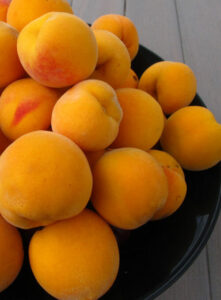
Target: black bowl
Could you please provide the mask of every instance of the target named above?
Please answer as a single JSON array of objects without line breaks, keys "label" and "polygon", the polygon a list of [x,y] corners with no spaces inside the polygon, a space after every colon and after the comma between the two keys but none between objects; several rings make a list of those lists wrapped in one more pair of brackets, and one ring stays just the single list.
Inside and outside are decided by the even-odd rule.
[{"label": "black bowl", "polygon": [[[168,288],[171,285],[183,274],[199,254],[207,242],[217,220],[221,204],[220,190],[221,174],[221,163],[208,170],[199,172],[185,172],[188,188],[188,192],[185,201],[179,210],[172,216],[164,220],[154,222],[150,222],[138,229],[133,231],[128,231],[114,230],[119,241],[121,258],[121,263],[119,273],[116,281],[111,290],[101,299],[106,300],[149,300],[153,299]],[[28,243],[34,231],[22,231],[26,255],[24,266],[20,274],[14,283],[0,295],[0,300],[45,300],[54,299],[41,289],[35,280],[29,267],[27,255]],[[133,68],[139,76],[140,76],[147,67],[154,63],[162,60],[161,58],[144,47],[140,46],[139,52],[136,58],[133,62]],[[204,105],[198,94],[193,101],[194,105]]]}]

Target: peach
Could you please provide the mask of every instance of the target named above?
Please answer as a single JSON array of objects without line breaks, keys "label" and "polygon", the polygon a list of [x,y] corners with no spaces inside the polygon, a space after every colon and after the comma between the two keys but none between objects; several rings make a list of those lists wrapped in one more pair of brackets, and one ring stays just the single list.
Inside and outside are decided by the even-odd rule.
[{"label": "peach", "polygon": [[146,152],[142,150],[134,148],[122,148],[106,152],[97,162],[93,169],[94,186],[92,196],[92,203],[94,207],[102,217],[112,225],[122,229],[134,229],[141,226],[151,219],[156,212],[164,205],[168,195],[168,188],[167,179],[162,168],[152,156]]},{"label": "peach", "polygon": [[119,38],[110,32],[103,30],[94,30],[95,37],[97,41],[98,47],[98,60],[96,68],[91,77],[91,78],[105,81],[110,84],[113,88],[117,88],[123,84],[127,78],[130,71],[131,62],[130,61],[130,57],[127,48]]},{"label": "peach", "polygon": [[221,159],[221,125],[215,119],[213,114],[206,108],[198,106],[189,106],[179,110],[170,116],[166,122],[165,128],[161,140],[161,144],[164,150],[168,152],[180,163],[182,167],[188,170],[198,171],[207,169],[217,164]]},{"label": "peach", "polygon": [[71,299],[86,300],[84,299],[96,300],[106,293],[112,285],[117,275],[119,267],[119,251],[116,239],[111,229],[104,220],[93,212],[87,209],[77,216],[73,218],[55,223],[46,227],[42,230],[38,231],[33,235],[29,248],[29,258],[32,271],[39,284],[51,295],[57,299]]},{"label": "peach", "polygon": [[67,0],[13,0],[9,7],[7,15],[7,23],[8,23],[13,26],[19,31],[21,31],[27,24],[41,16],[49,12],[63,12],[73,14],[73,11],[70,5]]},{"label": "peach", "polygon": [[53,109],[52,118],[52,127],[53,131],[62,134],[66,136],[78,144],[84,151],[98,151],[107,148],[114,140],[118,134],[119,124],[122,118],[122,111],[115,92],[111,86],[104,82],[99,80],[86,80],[76,85],[65,93],[58,101]]},{"label": "peach", "polygon": [[94,70],[97,62],[98,51],[95,37],[89,26],[81,19],[71,14],[59,12],[51,12],[53,13],[48,13],[28,24],[21,32],[18,39],[18,52],[20,60],[28,74],[34,79],[40,83],[47,86],[61,88],[66,86],[70,86],[90,76]]},{"label": "peach", "polygon": [[18,57],[17,50],[17,42],[18,32],[13,28],[9,25],[5,23],[0,21],[0,54],[1,52],[0,59],[0,89],[5,87],[12,82],[18,79],[23,77],[25,74],[24,69],[23,69]]},{"label": "peach", "polygon": [[164,151],[153,149],[149,150],[148,153],[152,155],[158,162],[163,168],[168,168],[172,171],[177,173],[183,177],[184,179],[185,177],[182,167],[180,165],[173,156],[168,153]]},{"label": "peach", "polygon": [[59,96],[55,90],[45,87],[41,85],[32,79],[29,78],[16,81],[11,84],[5,89],[0,98],[0,124],[1,128],[4,133],[9,139],[14,140],[26,133],[37,130],[46,129],[50,128],[52,110]]},{"label": "peach", "polygon": [[0,216],[0,262],[1,260],[0,269],[0,293],[12,284],[16,278],[20,271],[23,263],[23,259],[24,255],[22,240],[20,234],[16,228],[9,224]]},{"label": "peach", "polygon": [[159,140],[164,128],[164,118],[162,110],[158,102],[150,95],[143,91],[137,89],[127,88],[117,89],[116,91],[120,104],[123,110],[123,118],[120,124],[119,132],[117,138],[111,146],[115,148],[122,147],[134,147],[139,148],[143,150],[147,150],[153,147],[157,142]]},{"label": "peach", "polygon": [[85,156],[78,146],[66,137],[58,134],[46,131],[34,131],[19,138],[8,147],[0,157],[0,211],[3,217],[11,224],[24,229],[47,225],[56,221],[72,217],[78,214],[84,209],[88,202],[91,194],[92,186],[92,177],[89,165]]},{"label": "peach", "polygon": [[164,205],[161,209],[156,212],[152,219],[153,220],[158,220],[169,216],[173,214],[182,204],[185,198],[187,190],[187,183],[186,185],[184,174],[182,169],[178,162],[169,154],[163,151],[155,150],[150,150],[149,153],[159,162],[162,167],[164,171],[167,178],[168,184],[168,197]]},{"label": "peach", "polygon": [[190,104],[194,98],[196,94],[197,84],[195,76],[192,70],[186,65],[180,62],[163,61],[154,64],[148,68],[142,75],[138,87],[143,90],[149,93],[158,100],[165,114],[170,114],[176,111],[181,108],[186,106]]},{"label": "peach", "polygon": [[138,84],[139,80],[137,75],[131,68],[130,71],[128,75],[128,76],[124,82],[119,88],[137,88],[138,86]]},{"label": "peach", "polygon": [[0,21],[2,21],[6,22],[8,8],[11,1],[12,0],[0,0]]},{"label": "peach", "polygon": [[93,29],[97,29],[106,30],[113,33],[114,34],[119,38],[122,40],[122,41],[126,46],[129,52],[132,61],[134,59],[138,51],[139,47],[139,39],[137,30],[133,22],[128,17],[120,15],[114,14],[107,14],[109,15],[104,15],[95,20],[92,26]]}]

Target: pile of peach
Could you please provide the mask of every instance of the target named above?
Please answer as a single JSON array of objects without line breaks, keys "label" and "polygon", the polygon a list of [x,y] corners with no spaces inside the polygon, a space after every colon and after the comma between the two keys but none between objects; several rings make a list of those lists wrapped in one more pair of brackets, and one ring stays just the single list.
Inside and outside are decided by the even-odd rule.
[{"label": "pile of peach", "polygon": [[[163,61],[150,66],[139,79],[131,67],[131,62],[137,54],[139,46],[137,29],[129,18],[118,15],[106,15],[99,18],[90,27],[81,19],[73,14],[72,9],[66,0],[0,0],[0,118],[0,215],[0,292],[7,288],[17,277],[23,262],[23,249],[21,236],[15,227],[25,229],[38,228],[32,237],[29,247],[30,266],[37,281],[48,293],[58,299],[96,300],[107,292],[115,281],[119,267],[119,251],[117,242],[110,225],[125,230],[132,230],[152,221],[171,216],[183,203],[187,189],[183,169],[195,171],[209,169],[221,160],[221,125],[217,123],[212,113],[206,108],[198,106],[189,106],[196,94],[196,78],[188,66],[179,62]],[[90,199],[94,210],[86,208]]]}]

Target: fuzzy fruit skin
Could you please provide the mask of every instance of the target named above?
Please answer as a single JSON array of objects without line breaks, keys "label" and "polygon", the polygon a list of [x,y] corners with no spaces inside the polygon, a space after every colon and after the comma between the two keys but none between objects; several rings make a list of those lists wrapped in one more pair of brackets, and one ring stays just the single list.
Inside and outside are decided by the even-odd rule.
[{"label": "fuzzy fruit skin", "polygon": [[18,227],[25,229],[42,226],[77,215],[85,208],[89,200],[92,189],[92,176],[88,162],[84,154],[78,146],[66,137],[49,131],[36,131],[24,135],[11,144],[0,157],[0,212],[9,223]]},{"label": "fuzzy fruit skin", "polygon": [[123,111],[123,118],[120,124],[119,132],[117,137],[111,146],[115,148],[124,147],[133,147],[138,148],[144,150],[148,150],[156,144],[160,138],[163,131],[164,125],[164,116],[161,108],[158,102],[150,95],[143,91],[137,89],[129,88],[124,88],[118,89],[116,91],[118,99]]},{"label": "fuzzy fruit skin", "polygon": [[52,118],[52,127],[53,131],[65,135],[79,145],[79,147],[85,151],[99,151],[105,149],[113,142],[117,135],[119,130],[119,126],[122,119],[122,110],[115,92],[111,86],[105,82],[98,80],[87,80],[79,83],[65,93],[58,101],[53,109]]},{"label": "fuzzy fruit skin", "polygon": [[179,164],[170,154],[163,151],[157,150],[150,150],[148,153],[152,155],[158,162],[162,167],[167,178],[168,184],[168,197],[163,207],[153,216],[152,220],[158,220],[167,217],[171,215],[176,211],[177,211],[182,204],[185,198],[187,190],[187,185],[185,179],[184,173],[181,166]]},{"label": "fuzzy fruit skin", "polygon": [[61,88],[73,85],[80,81],[88,78],[93,72],[97,63],[98,52],[96,40],[93,32],[89,26],[80,18],[68,13],[56,12],[50,12],[29,23],[21,32],[18,39],[18,55],[23,66],[29,75],[38,82],[48,87]]},{"label": "fuzzy fruit skin", "polygon": [[36,19],[49,12],[63,12],[73,14],[73,11],[70,5],[67,0],[13,0],[9,7],[7,15],[7,23],[11,25],[16,28],[19,32],[28,24],[32,21]]},{"label": "fuzzy fruit skin", "polygon": [[139,38],[137,30],[132,20],[125,16],[114,14],[107,14],[109,15],[104,15],[95,20],[92,25],[92,29],[96,30],[97,29],[106,30],[114,34],[124,43],[127,48],[130,55],[131,60],[133,60],[137,54],[139,47]]},{"label": "fuzzy fruit skin", "polygon": [[0,21],[0,54],[1,52],[0,59],[0,90],[6,87],[6,86],[14,81],[19,79],[25,76],[25,72],[19,60],[17,52],[17,45],[18,33],[16,29],[9,25],[5,23]]},{"label": "fuzzy fruit skin", "polygon": [[59,97],[59,94],[56,90],[43,86],[30,78],[24,78],[26,79],[19,80],[12,83],[4,90],[0,98],[0,124],[1,128],[4,133],[10,140],[14,140],[26,133],[38,130],[46,130],[50,127],[51,123],[51,116],[53,108]]},{"label": "fuzzy fruit skin", "polygon": [[119,251],[115,236],[110,228],[103,219],[90,210],[86,209],[76,217],[47,226],[43,230],[36,232],[32,238],[29,248],[29,257],[31,268],[35,277],[41,286],[50,294],[58,299],[71,299],[86,300],[84,299],[96,300],[106,293],[112,285],[116,278],[119,267]]},{"label": "fuzzy fruit skin", "polygon": [[195,171],[205,170],[214,166],[221,160],[221,125],[215,119],[213,114],[206,108],[198,106],[189,106],[179,110],[170,116],[166,121],[165,128],[160,141],[163,149],[174,157],[184,169]]},{"label": "fuzzy fruit skin", "polygon": [[150,94],[158,101],[162,108],[165,114],[170,114],[176,111],[181,108],[189,105],[193,100],[196,94],[197,87],[197,83],[196,78],[193,72],[190,67],[185,64],[180,62],[163,61],[154,64],[145,70],[140,79],[139,83],[138,88],[143,90]]},{"label": "fuzzy fruit skin", "polygon": [[121,229],[134,229],[141,226],[151,219],[156,212],[164,205],[168,195],[168,186],[167,179],[162,168],[154,158],[149,154],[142,150],[134,148],[121,148],[106,152],[97,162],[93,169],[93,173],[94,183],[92,197],[92,204],[99,214],[112,225]]}]

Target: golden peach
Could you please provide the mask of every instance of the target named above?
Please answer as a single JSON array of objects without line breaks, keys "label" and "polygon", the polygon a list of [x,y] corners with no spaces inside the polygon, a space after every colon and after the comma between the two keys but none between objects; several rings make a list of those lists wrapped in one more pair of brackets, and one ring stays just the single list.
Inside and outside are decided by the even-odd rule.
[{"label": "golden peach", "polygon": [[123,118],[120,124],[119,132],[117,137],[111,146],[115,148],[124,147],[134,147],[139,148],[143,150],[147,150],[153,147],[157,142],[159,140],[164,128],[164,116],[161,108],[158,102],[150,95],[143,91],[137,89],[127,88],[123,88],[121,89],[117,89],[116,91],[118,99],[123,111]]},{"label": "golden peach", "polygon": [[55,223],[46,227],[42,230],[38,231],[33,235],[29,248],[29,257],[31,268],[39,284],[50,294],[58,299],[71,299],[86,300],[84,299],[96,300],[106,293],[112,285],[116,278],[119,267],[119,252],[116,239],[111,229],[103,219],[90,210],[86,209],[80,214],[73,218]]},{"label": "golden peach", "polygon": [[198,106],[188,106],[177,111],[168,118],[161,140],[161,144],[164,150],[168,152],[180,163],[182,167],[188,170],[198,171],[207,169],[217,164],[221,159],[221,125],[215,119],[213,114],[206,108]]},{"label": "golden peach", "polygon": [[168,185],[166,176],[162,168],[152,156],[146,152],[142,150],[134,148],[122,148],[106,152],[97,162],[93,169],[94,186],[92,196],[92,203],[94,207],[101,216],[113,226],[123,229],[134,229],[141,226],[151,219],[158,210],[163,207],[168,195]]},{"label": "golden peach", "polygon": [[78,214],[84,209],[88,202],[91,194],[92,186],[92,177],[89,165],[85,156],[77,145],[67,138],[61,135],[47,131],[36,131],[24,135],[11,144],[3,153],[0,158],[0,212],[5,219],[11,224],[24,229],[47,225],[56,221],[72,217]]},{"label": "golden peach", "polygon": [[114,140],[118,134],[119,126],[122,116],[122,111],[115,92],[113,88],[105,82],[98,80],[87,80],[79,83],[65,93],[58,101],[53,109],[52,118],[52,127],[53,131],[62,134],[75,142],[85,151],[98,151],[107,148]]},{"label": "golden peach", "polygon": [[176,111],[181,108],[189,105],[193,100],[196,94],[197,82],[194,74],[190,67],[180,62],[163,61],[154,64],[148,68],[142,75],[138,87],[143,90],[151,94],[160,104],[165,114],[170,114]]},{"label": "golden peach", "polygon": [[48,13],[28,24],[21,32],[18,39],[18,53],[22,64],[29,75],[38,82],[46,86],[60,88],[72,85],[90,76],[96,67],[98,51],[95,37],[89,26],[81,19],[71,14],[59,12],[51,12],[53,13]]}]

